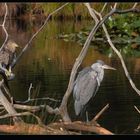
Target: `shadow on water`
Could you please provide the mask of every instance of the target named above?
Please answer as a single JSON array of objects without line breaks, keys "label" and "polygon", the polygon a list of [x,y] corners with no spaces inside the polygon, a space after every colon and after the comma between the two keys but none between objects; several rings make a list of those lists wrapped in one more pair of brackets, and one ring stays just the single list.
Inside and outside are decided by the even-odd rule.
[{"label": "shadow on water", "polygon": [[[36,85],[40,84],[40,88],[39,88],[37,93],[37,97],[51,97],[56,99],[61,100],[67,88],[68,83],[71,70],[74,63],[82,47],[78,44],[74,42],[66,42],[60,39],[57,39],[57,35],[60,33],[69,33],[78,31],[83,28],[92,25],[91,21],[83,21],[79,22],[69,21],[52,21],[54,20],[48,22],[48,23],[42,32],[41,31],[33,41],[30,47],[19,62],[14,69],[14,73],[16,74],[16,78],[10,82],[12,96],[17,100],[23,101],[27,99],[28,95],[28,88],[32,82],[34,91],[38,86]],[[79,69],[80,70],[85,67],[92,64],[98,59],[104,60],[108,65],[115,67],[118,71],[105,71],[105,76],[100,88],[98,92],[93,100],[90,104],[87,109],[89,113],[89,118],[92,119],[108,102],[110,105],[109,109],[99,118],[99,123],[104,127],[108,129],[117,134],[118,133],[133,134],[135,129],[140,122],[139,115],[135,110],[133,106],[135,105],[140,106],[139,102],[139,98],[135,92],[134,92],[125,76],[119,60],[115,54],[111,59],[106,55],[99,52],[92,47],[90,47],[88,51],[87,55]],[[20,51],[22,47],[26,44],[32,35],[42,24],[42,22],[32,22],[14,21],[7,21],[8,32],[13,39],[21,46]],[[140,87],[140,64],[140,58],[130,57],[125,59],[128,69],[137,87]],[[50,115],[44,110],[41,112],[43,121],[47,123],[46,124],[57,119],[54,115]],[[74,119],[76,118],[74,113],[73,106],[73,99],[71,95],[68,107],[71,118]],[[54,107],[58,106],[61,103],[53,102],[48,100],[43,102],[50,105]],[[4,33],[0,30],[1,34],[3,35],[1,39],[1,44],[4,37]],[[40,105],[40,102],[35,103]]]}]

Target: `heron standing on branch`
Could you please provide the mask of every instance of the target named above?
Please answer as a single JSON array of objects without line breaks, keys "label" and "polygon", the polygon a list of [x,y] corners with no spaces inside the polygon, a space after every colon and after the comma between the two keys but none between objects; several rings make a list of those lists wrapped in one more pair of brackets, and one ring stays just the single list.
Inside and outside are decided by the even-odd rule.
[{"label": "heron standing on branch", "polygon": [[95,96],[99,88],[104,76],[104,69],[107,69],[116,70],[116,69],[107,65],[101,60],[97,60],[97,62],[93,64],[89,67],[84,68],[82,71],[80,71],[75,81],[74,86],[73,93],[74,101],[74,106],[76,115],[79,115],[82,110],[87,103],[88,103],[91,98]]},{"label": "heron standing on branch", "polygon": [[5,80],[10,80],[14,78],[14,74],[12,73],[11,66],[14,61],[15,61],[16,57],[16,48],[19,46],[12,40],[8,40],[7,42],[0,52],[0,72],[4,79]]}]

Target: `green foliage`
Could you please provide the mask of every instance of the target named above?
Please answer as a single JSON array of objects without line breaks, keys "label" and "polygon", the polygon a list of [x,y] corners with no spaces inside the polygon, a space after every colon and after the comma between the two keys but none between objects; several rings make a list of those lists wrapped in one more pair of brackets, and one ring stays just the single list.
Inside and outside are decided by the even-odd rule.
[{"label": "green foliage", "polygon": [[[139,48],[140,44],[140,36],[139,38],[140,30],[140,18],[138,15],[130,14],[123,14],[121,15],[116,15],[109,18],[106,23],[105,23],[111,38],[116,47],[126,56],[135,55],[135,54],[140,56],[140,53],[138,53]],[[82,45],[84,44],[90,31],[92,27],[85,29],[83,29],[78,32],[67,34],[60,34],[59,33],[58,38],[64,39],[66,41],[75,41]],[[103,53],[107,54],[110,56],[112,56],[112,51],[110,51],[110,47],[106,48],[104,48],[102,44],[107,42],[105,35],[101,27],[99,29],[95,35],[96,40],[92,40],[91,45],[97,44],[98,46],[99,47],[95,49],[97,49]]]}]

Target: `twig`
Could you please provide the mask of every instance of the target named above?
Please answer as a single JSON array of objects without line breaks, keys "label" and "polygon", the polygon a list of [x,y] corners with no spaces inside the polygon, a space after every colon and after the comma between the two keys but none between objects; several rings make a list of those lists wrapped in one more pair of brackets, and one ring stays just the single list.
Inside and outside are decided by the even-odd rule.
[{"label": "twig", "polygon": [[103,12],[108,3],[105,3],[103,7],[100,12],[100,13],[104,13]]},{"label": "twig", "polygon": [[46,97],[42,98],[38,98],[32,99],[31,98],[24,101],[14,101],[17,103],[27,103],[32,101],[43,100],[48,100],[56,102],[60,102],[62,100],[57,100],[53,98],[48,97],[44,98]]},{"label": "twig", "polygon": [[98,23],[98,19],[94,13],[93,12],[91,8],[89,3],[84,3],[84,4],[88,9],[90,14],[95,21],[96,25]]},{"label": "twig", "polygon": [[[12,97],[10,93],[6,88],[4,84],[0,85],[3,87],[5,92],[9,97],[10,98],[8,99],[12,99]],[[3,81],[4,81],[4,80],[3,79]],[[11,100],[11,101],[12,101],[13,100]]]},{"label": "twig", "polygon": [[132,8],[132,9],[136,8],[136,7],[138,3],[135,3],[133,7]]},{"label": "twig", "polygon": [[137,111],[140,115],[140,110],[135,106],[134,107]]},{"label": "twig", "polygon": [[[111,40],[108,32],[107,29],[104,24],[102,25],[107,38],[107,40],[111,47],[118,56],[119,57],[123,68],[126,76],[130,83],[132,87],[136,92],[140,97],[140,90],[136,88],[135,84],[132,80],[126,66],[122,56],[121,54],[115,47]],[[101,16],[100,18],[102,18]]]},{"label": "twig", "polygon": [[0,111],[0,115],[4,113],[5,111],[4,107],[2,111]]},{"label": "twig", "polygon": [[46,97],[42,98],[38,98],[32,99],[31,96],[31,89],[33,88],[32,83],[31,83],[28,90],[28,99],[24,101],[14,101],[17,103],[23,103],[21,104],[26,103],[33,101],[42,100],[48,100],[58,102],[60,102],[60,100],[57,100],[53,98],[48,97],[44,98]]},{"label": "twig", "polygon": [[117,5],[117,3],[115,3],[113,8],[116,9]]},{"label": "twig", "polygon": [[46,108],[46,105],[32,106],[28,105],[14,104],[13,103],[14,108],[23,110],[27,110],[33,112],[40,111],[42,108]]},{"label": "twig", "polygon": [[97,121],[97,120],[105,111],[106,110],[109,108],[109,104],[108,104],[103,108],[102,109],[99,113],[98,111],[97,115],[90,121],[92,122]]},{"label": "twig", "polygon": [[33,87],[31,82],[29,89],[28,90],[28,100],[32,99],[31,98],[31,90]]},{"label": "twig", "polygon": [[22,113],[9,114],[5,114],[7,115],[0,116],[0,119],[6,118],[13,117],[26,116],[31,115],[35,117],[38,122],[38,124],[43,124],[39,117],[30,112],[20,112]]}]

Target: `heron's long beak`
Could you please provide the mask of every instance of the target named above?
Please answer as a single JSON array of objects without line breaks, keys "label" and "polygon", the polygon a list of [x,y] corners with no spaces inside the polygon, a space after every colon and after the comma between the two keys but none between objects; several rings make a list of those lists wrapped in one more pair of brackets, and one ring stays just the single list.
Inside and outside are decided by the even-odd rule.
[{"label": "heron's long beak", "polygon": [[116,69],[108,65],[103,65],[102,67],[103,69],[107,69],[116,70]]}]

